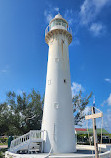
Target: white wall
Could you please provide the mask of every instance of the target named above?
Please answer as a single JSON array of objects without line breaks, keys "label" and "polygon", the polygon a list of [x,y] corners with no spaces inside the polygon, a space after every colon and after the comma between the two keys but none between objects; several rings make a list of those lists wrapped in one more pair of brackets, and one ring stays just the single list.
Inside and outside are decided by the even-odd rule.
[{"label": "white wall", "polygon": [[[54,153],[59,153],[74,152],[76,149],[75,144],[76,146],[75,140],[74,125],[74,121],[72,103],[71,85],[70,76],[69,56],[68,45],[68,40],[65,34],[54,34],[50,40],[49,43],[49,49],[48,60],[47,69],[46,88],[45,93],[44,110],[43,115],[42,130],[46,130],[47,132],[46,140],[44,148],[44,152],[49,152],[52,146],[52,148]],[[63,81],[65,80],[66,82]]]}]

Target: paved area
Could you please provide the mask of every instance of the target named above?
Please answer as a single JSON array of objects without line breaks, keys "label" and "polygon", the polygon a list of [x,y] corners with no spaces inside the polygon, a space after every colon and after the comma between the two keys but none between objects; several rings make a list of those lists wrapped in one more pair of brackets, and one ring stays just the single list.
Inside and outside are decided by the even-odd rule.
[{"label": "paved area", "polygon": [[3,148],[8,148],[8,146],[6,145],[0,145],[0,149]]},{"label": "paved area", "polygon": [[[16,154],[8,152],[6,152],[5,158],[11,158],[9,157],[16,158],[14,157],[19,158],[94,158],[94,156],[93,154],[92,156],[92,151],[93,149],[93,153],[94,155],[94,146],[92,146],[84,145],[86,146],[82,145],[83,146],[78,145],[77,147],[77,151],[75,153],[57,154],[51,154],[49,155],[48,153],[44,153],[38,154],[40,153],[36,154]],[[100,158],[111,158],[110,151],[102,150],[105,151],[100,154]]]},{"label": "paved area", "polygon": [[[22,155],[18,154],[19,155],[15,154],[6,154],[8,155],[4,157],[7,158],[11,158],[9,157],[16,158],[14,157],[19,158],[94,158],[94,156],[90,154],[88,155],[89,154],[85,155],[87,154],[81,154],[81,155],[74,153],[76,154],[66,154],[54,155],[50,155],[50,156],[47,154],[35,154],[37,155],[33,154],[28,155],[30,154],[20,154]],[[109,153],[108,153],[104,155],[101,155],[100,158],[110,158]]]},{"label": "paved area", "polygon": [[[12,155],[12,158],[16,158],[14,157],[19,158],[94,158],[94,155],[92,155],[92,151],[86,150],[79,150],[75,153],[70,153],[66,154],[68,153],[64,154],[51,154],[49,155],[48,153],[36,154],[15,154],[6,152],[8,153],[5,155],[7,155],[6,158],[10,158]],[[101,153],[101,154],[100,158],[110,158],[110,153],[109,152],[111,151],[109,151],[105,153]]]}]

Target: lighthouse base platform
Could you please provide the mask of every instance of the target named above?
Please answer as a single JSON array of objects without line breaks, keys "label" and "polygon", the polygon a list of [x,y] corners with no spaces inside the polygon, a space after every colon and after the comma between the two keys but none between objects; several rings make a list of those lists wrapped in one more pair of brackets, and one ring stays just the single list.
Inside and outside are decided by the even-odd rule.
[{"label": "lighthouse base platform", "polygon": [[[7,151],[5,154],[5,158],[95,158],[94,151],[94,146],[84,145],[77,145],[77,151],[74,153],[57,154],[50,153],[52,154],[44,153],[28,154],[17,154]],[[101,150],[100,157],[101,158],[111,158],[111,150],[107,150],[105,146],[101,148],[99,146],[99,150]]]}]

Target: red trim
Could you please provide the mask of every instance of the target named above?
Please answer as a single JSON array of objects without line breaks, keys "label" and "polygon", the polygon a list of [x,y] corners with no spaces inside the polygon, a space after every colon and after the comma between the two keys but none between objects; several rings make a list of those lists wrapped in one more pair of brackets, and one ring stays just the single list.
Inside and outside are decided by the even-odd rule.
[{"label": "red trim", "polygon": [[76,131],[87,131],[87,129],[83,128],[75,128]]}]

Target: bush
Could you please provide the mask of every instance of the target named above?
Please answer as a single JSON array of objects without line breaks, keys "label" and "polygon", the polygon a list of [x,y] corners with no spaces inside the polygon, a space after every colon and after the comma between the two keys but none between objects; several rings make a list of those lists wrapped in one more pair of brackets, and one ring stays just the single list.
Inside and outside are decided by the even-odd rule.
[{"label": "bush", "polygon": [[6,144],[7,142],[8,144],[8,138],[3,138],[5,137],[1,138],[0,139],[0,143]]},{"label": "bush", "polygon": [[4,156],[3,152],[0,151],[0,158],[4,158]]},{"label": "bush", "polygon": [[7,150],[7,148],[2,148],[4,149],[0,149],[0,158],[5,158],[5,153]]}]

